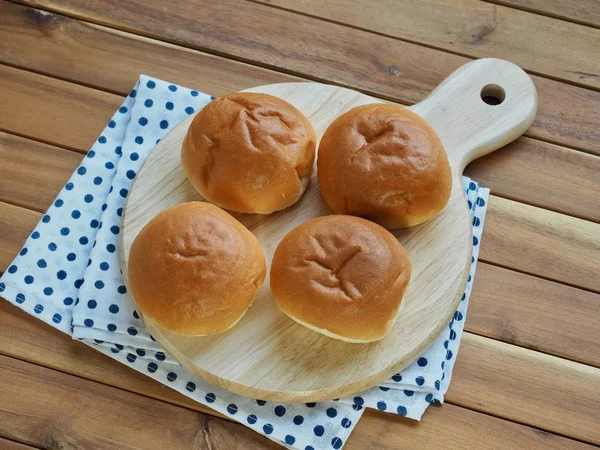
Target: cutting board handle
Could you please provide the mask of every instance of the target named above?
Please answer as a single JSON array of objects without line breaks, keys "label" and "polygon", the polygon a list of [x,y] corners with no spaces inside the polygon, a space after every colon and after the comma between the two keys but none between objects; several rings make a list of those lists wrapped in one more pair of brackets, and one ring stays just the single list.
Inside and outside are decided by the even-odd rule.
[{"label": "cutting board handle", "polygon": [[428,121],[436,131],[444,144],[455,175],[461,175],[465,166],[471,161],[505,145],[522,135],[533,123],[537,109],[537,92],[532,80],[520,67],[507,61],[499,59],[488,58],[473,61],[463,65],[442,82],[427,98],[410,108]]}]

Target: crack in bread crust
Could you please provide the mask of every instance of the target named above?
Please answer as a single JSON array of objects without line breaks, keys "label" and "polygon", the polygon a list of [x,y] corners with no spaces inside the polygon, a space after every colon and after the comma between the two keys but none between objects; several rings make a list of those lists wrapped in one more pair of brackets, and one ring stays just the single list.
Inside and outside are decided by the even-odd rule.
[{"label": "crack in bread crust", "polygon": [[[345,278],[341,272],[363,249],[359,246],[349,247],[349,251],[333,245],[337,253],[336,256],[341,252],[349,252],[339,262],[331,261],[331,258],[323,258],[317,255],[303,260],[305,266],[314,265],[320,269],[326,271],[327,275],[325,278],[311,280],[311,282],[325,289],[331,289],[340,291],[348,300],[355,300],[362,295],[354,284]],[[318,237],[313,236],[313,241],[318,245],[318,250],[327,253],[325,247]],[[324,259],[329,259],[329,261],[324,261]]]}]

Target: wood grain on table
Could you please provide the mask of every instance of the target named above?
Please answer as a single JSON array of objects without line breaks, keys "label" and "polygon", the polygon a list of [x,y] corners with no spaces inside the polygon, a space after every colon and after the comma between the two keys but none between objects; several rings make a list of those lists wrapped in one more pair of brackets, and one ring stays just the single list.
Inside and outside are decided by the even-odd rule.
[{"label": "wood grain on table", "polygon": [[[524,138],[467,166],[466,174],[493,189],[465,333],[445,406],[429,408],[420,424],[368,409],[344,448],[527,448],[584,449],[600,445],[600,351],[600,188],[600,11],[596,1],[536,0],[443,0],[380,2],[374,9],[367,0],[326,2],[281,0],[201,2],[173,1],[168,9],[158,0],[88,2],[81,0],[31,0],[0,3],[0,272],[6,269],[39,219],[142,72],[217,95],[262,84],[285,81],[314,80],[338,84],[405,105],[418,102],[457,67],[475,57],[496,56],[511,60],[529,70],[540,95],[537,119]],[[216,413],[68,337],[5,302],[0,305],[0,448],[196,448],[277,448],[271,441],[225,419],[208,415]]]}]

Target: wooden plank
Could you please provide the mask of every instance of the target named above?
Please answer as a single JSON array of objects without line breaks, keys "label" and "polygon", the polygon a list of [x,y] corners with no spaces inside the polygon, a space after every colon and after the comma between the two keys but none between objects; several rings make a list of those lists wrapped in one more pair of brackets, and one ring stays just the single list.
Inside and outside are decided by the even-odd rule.
[{"label": "wooden plank", "polygon": [[473,57],[495,57],[510,60],[535,73],[541,74],[594,88],[600,88],[600,65],[598,59],[589,57],[600,47],[600,30],[511,8],[474,0],[429,0],[416,2],[412,0],[385,0],[376,2],[340,0],[329,1],[324,4],[317,0],[259,0],[269,4],[321,18],[422,44]]},{"label": "wooden plank", "polygon": [[[33,447],[28,445],[13,441],[0,437],[0,447],[4,450],[31,450],[36,448],[38,447]],[[0,432],[1,434],[2,430],[0,427]]]},{"label": "wooden plank", "polygon": [[[405,449],[439,449],[439,438],[453,448],[468,448],[474,442],[482,442],[482,449],[513,448],[587,449],[587,445],[548,433],[455,406],[447,404],[442,407],[432,407],[426,414],[422,422],[418,423],[392,415],[369,410],[364,413],[363,417],[344,448],[363,449],[372,446],[385,450],[398,448],[399,439]],[[0,302],[0,353],[10,355],[106,384],[185,407],[214,414],[215,412],[152,380],[53,329],[6,302]]]},{"label": "wooden plank", "polygon": [[595,401],[600,395],[600,369],[595,368],[468,333],[464,333],[451,385],[446,397],[448,402],[548,430],[594,444],[600,444],[600,402]]},{"label": "wooden plank", "polygon": [[598,327],[598,314],[600,310],[600,295],[483,263],[479,263],[468,310],[466,329],[471,332],[498,340],[576,361],[600,368],[600,353],[597,349],[597,344],[600,340],[600,327]]},{"label": "wooden plank", "polygon": [[92,101],[89,101],[89,88],[62,81],[6,66],[0,65],[0,96],[2,103],[0,110],[0,130],[27,137],[33,137],[44,142],[73,149],[88,149],[93,143],[122,101],[121,97],[101,91],[94,92]]},{"label": "wooden plank", "polygon": [[20,250],[24,242],[33,230],[35,226],[41,218],[42,214],[27,209],[1,202],[0,203],[0,272],[4,272],[8,266]]},{"label": "wooden plank", "polygon": [[600,278],[597,271],[600,266],[600,225],[595,223],[560,214],[498,197],[491,196],[487,213],[479,258],[487,262],[584,288],[600,293]]},{"label": "wooden plank", "polygon": [[471,163],[465,170],[465,174],[483,185],[488,186],[495,195],[600,223],[600,201],[594,193],[598,191],[600,184],[600,157],[569,149],[544,142],[523,137],[501,149]]},{"label": "wooden plank", "polygon": [[372,410],[366,410],[344,449],[411,450],[434,450],[447,449],[476,450],[543,449],[591,449],[596,448],[577,441],[566,439],[550,433],[493,417],[446,403],[440,407],[429,407],[421,422],[416,422]]},{"label": "wooden plank", "polygon": [[[27,2],[67,14],[119,27],[198,49],[202,49],[323,81],[346,85],[378,96],[404,103],[418,102],[455,69],[470,59],[359,30],[338,25],[257,4],[236,1],[208,2],[200,8],[185,3],[167,13],[155,4],[146,2],[126,8],[122,2],[113,2],[98,8],[91,2],[70,2],[46,0]],[[0,6],[0,58],[7,63],[77,82],[123,93],[128,92],[138,73],[144,72],[201,89],[216,95],[243,88],[288,79],[284,75],[173,46],[149,39],[92,25],[61,16],[3,2]],[[540,77],[533,77],[539,93],[538,118],[527,134],[546,140],[600,154],[600,108],[600,93]],[[177,21],[178,27],[164,27],[164,22]]]},{"label": "wooden plank", "polygon": [[0,384],[8,388],[0,389],[0,433],[9,438],[44,448],[145,449],[184,448],[278,449],[277,444],[241,425],[146,397],[0,355]]},{"label": "wooden plank", "polygon": [[2,175],[0,179],[0,201],[3,201],[38,211],[45,211],[55,198],[58,193],[80,162],[82,157],[80,154],[5,133],[0,132],[0,167],[2,167]]},{"label": "wooden plank", "polygon": [[[11,65],[105,90],[125,95],[131,90],[141,73],[170,81],[184,86],[193,87],[216,96],[258,85],[289,81],[299,81],[296,77],[140,36],[72,19],[68,17],[2,1],[0,5],[0,61]],[[4,40],[9,36],[13,39],[12,45]],[[58,59],[62,64],[55,64]]]},{"label": "wooden plank", "polygon": [[487,0],[487,1],[507,6],[512,6],[521,9],[541,14],[590,26],[600,27],[600,3],[596,0],[579,0],[575,2],[571,0]]},{"label": "wooden plank", "polygon": [[[167,388],[163,385],[80,342],[70,338],[5,301],[0,301],[0,321],[3,327],[0,331],[3,341],[0,345],[0,353],[28,361],[35,364],[67,372],[77,376],[165,401],[178,405],[219,416],[217,412],[193,401],[176,391]],[[13,339],[16,335],[20,339]]]},{"label": "wooden plank", "polygon": [[[547,143],[526,138],[522,138],[502,149],[474,162],[467,169],[466,174],[491,188],[493,192],[501,196],[583,218],[596,221],[600,221],[600,208],[593,194],[600,180],[600,158]],[[69,122],[73,130],[64,130],[59,145],[68,146],[80,141],[75,130],[86,128],[90,136],[100,132],[106,124],[103,116],[81,117],[79,108],[91,108],[102,100],[103,93],[93,89],[78,86],[78,109],[64,109],[52,103],[53,97],[44,93],[54,88],[55,96],[68,97],[75,86],[70,83],[56,80],[3,66],[7,70],[17,72],[18,89],[26,94],[19,99],[19,114],[33,114],[38,128],[28,130],[32,138],[44,141],[52,140],[55,128],[60,126],[61,118]],[[44,102],[50,113],[33,113],[26,111]],[[39,89],[29,88],[26,84],[29,79],[34,79]],[[24,172],[13,176],[27,180],[32,173]],[[29,193],[22,191],[22,195],[40,198],[38,191]],[[6,164],[16,165],[23,170],[28,167],[14,161]],[[19,132],[22,124],[16,120],[17,125],[10,131]],[[88,151],[84,143],[75,149],[82,152]],[[8,202],[17,203],[25,201],[6,197]],[[64,157],[74,161],[74,156]],[[0,84],[0,95],[4,90]],[[550,197],[547,191],[554,192]],[[30,147],[32,151],[38,147]],[[35,208],[40,209],[39,203]]]}]

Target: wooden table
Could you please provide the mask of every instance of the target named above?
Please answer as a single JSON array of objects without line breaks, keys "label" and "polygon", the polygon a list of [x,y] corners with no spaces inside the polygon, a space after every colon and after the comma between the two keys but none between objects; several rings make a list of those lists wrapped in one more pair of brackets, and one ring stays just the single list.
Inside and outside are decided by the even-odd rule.
[{"label": "wooden table", "polygon": [[[339,84],[406,105],[420,100],[447,75],[471,58],[493,56],[511,60],[530,72],[539,92],[539,112],[534,126],[518,141],[470,165],[465,173],[492,189],[478,269],[465,332],[445,406],[429,408],[421,423],[370,410],[366,412],[344,448],[419,449],[589,448],[600,443],[600,3],[595,0],[421,0],[329,0],[185,1],[131,0],[127,1],[29,0],[0,3],[0,271],[5,270],[32,229],[142,72],[216,95],[273,82],[306,79]],[[0,302],[0,449],[41,448],[279,448],[269,440],[203,407],[52,329],[5,302]]]}]

